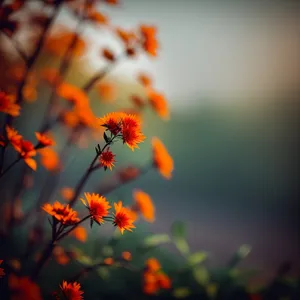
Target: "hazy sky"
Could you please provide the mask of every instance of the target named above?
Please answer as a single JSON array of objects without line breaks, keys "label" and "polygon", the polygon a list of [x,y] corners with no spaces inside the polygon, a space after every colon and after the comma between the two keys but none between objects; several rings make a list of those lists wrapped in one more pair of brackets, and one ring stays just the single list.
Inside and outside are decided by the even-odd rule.
[{"label": "hazy sky", "polygon": [[[287,2],[276,6],[276,1],[272,1],[272,5],[253,4],[237,2],[231,4],[227,1],[217,2],[191,0],[171,1],[143,1],[123,0],[121,8],[103,9],[111,18],[113,23],[129,29],[141,23],[154,24],[158,26],[161,49],[159,57],[153,60],[143,57],[137,61],[123,63],[118,67],[116,72],[129,76],[140,69],[145,69],[154,74],[157,88],[163,90],[171,101],[178,101],[177,105],[187,103],[183,100],[197,101],[196,96],[204,95],[215,96],[221,99],[233,99],[240,95],[255,96],[265,96],[295,89],[300,77],[300,14],[299,6]],[[111,40],[110,35],[104,31],[96,28],[87,32],[98,45],[111,45],[117,49],[117,43]],[[98,54],[98,47],[89,67],[93,68],[99,66],[95,58]]]}]

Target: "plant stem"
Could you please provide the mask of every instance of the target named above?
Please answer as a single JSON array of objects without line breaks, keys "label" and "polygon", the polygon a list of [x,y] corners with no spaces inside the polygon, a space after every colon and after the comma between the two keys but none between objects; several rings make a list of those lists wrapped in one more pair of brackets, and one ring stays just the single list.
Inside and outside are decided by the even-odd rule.
[{"label": "plant stem", "polygon": [[86,220],[90,218],[92,216],[90,215],[89,215],[85,217],[73,226],[67,231],[62,234],[62,235],[57,237],[56,240],[56,241],[60,241],[62,239],[66,236],[78,226]]},{"label": "plant stem", "polygon": [[36,280],[43,267],[52,254],[52,252],[55,247],[57,242],[64,238],[66,236],[80,224],[89,218],[92,215],[88,215],[73,226],[70,229],[63,233],[64,225],[60,223],[60,226],[56,233],[53,233],[51,242],[48,245],[43,252],[41,257],[38,262],[31,276],[31,279]]},{"label": "plant stem", "polygon": [[101,195],[106,195],[129,183],[138,178],[142,175],[146,174],[148,171],[152,169],[152,164],[150,164],[143,167],[139,168],[139,176],[136,177],[132,179],[122,182],[118,181],[112,182],[112,184],[104,186],[102,189],[101,186],[97,192],[97,193]]},{"label": "plant stem", "polygon": [[98,169],[99,168],[94,168],[94,166],[98,158],[101,154],[113,141],[117,136],[116,134],[111,140],[107,142],[101,151],[96,153],[96,155],[89,166],[80,180],[77,185],[76,185],[74,194],[72,198],[69,203],[70,207],[73,207],[76,202],[78,197],[81,192],[81,191],[89,177],[91,173]]},{"label": "plant stem", "polygon": [[94,85],[95,84],[102,79],[115,67],[116,67],[118,61],[119,62],[124,56],[125,55],[121,55],[113,62],[112,62],[103,69],[98,72],[84,85],[82,89],[86,92],[90,91],[90,90]]},{"label": "plant stem", "polygon": [[21,157],[20,157],[17,159],[12,163],[0,174],[0,178],[2,178],[11,168],[21,160]]},{"label": "plant stem", "polygon": [[47,246],[43,252],[43,253],[36,266],[31,276],[31,279],[35,281],[38,276],[43,267],[51,255],[53,250],[55,247],[55,241],[51,240],[51,241]]}]

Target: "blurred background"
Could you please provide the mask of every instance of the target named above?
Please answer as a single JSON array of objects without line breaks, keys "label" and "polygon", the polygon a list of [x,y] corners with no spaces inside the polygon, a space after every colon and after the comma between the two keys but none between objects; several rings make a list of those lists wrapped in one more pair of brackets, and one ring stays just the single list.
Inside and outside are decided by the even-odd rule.
[{"label": "blurred background", "polygon": [[[130,163],[146,164],[151,154],[150,136],[157,136],[163,140],[174,160],[175,168],[172,180],[163,181],[154,169],[136,181],[120,188],[107,197],[112,201],[121,199],[126,203],[132,203],[132,188],[140,188],[151,195],[156,205],[156,222],[152,224],[139,224],[132,238],[138,240],[146,233],[169,233],[171,224],[177,219],[187,223],[189,244],[193,250],[204,250],[211,253],[210,265],[224,264],[241,244],[248,244],[252,246],[251,254],[244,263],[260,269],[269,277],[283,261],[293,262],[295,272],[300,269],[299,202],[299,148],[300,42],[300,9],[298,1],[239,1],[152,1],[124,0],[119,8],[107,7],[101,8],[119,27],[130,28],[142,23],[154,24],[158,27],[160,46],[158,58],[152,60],[142,54],[137,59],[121,61],[105,80],[115,82],[119,94],[114,103],[101,103],[96,89],[89,95],[96,115],[100,116],[107,112],[130,106],[129,96],[134,92],[142,94],[143,89],[136,81],[136,74],[141,71],[149,73],[155,80],[155,87],[164,93],[169,102],[172,118],[168,121],[159,120],[151,110],[145,113],[144,129],[147,139],[139,151],[121,150],[121,144],[115,147],[118,160],[117,168]],[[67,77],[70,82],[81,85],[106,63],[99,55],[99,48],[108,46],[117,53],[121,51],[120,46],[106,29],[90,26],[83,32],[89,47],[84,55],[74,63]],[[94,140],[83,149],[74,149],[66,159],[60,187],[74,186],[94,154]],[[33,139],[33,134],[42,118],[50,88],[42,85],[38,91],[38,101],[26,104],[22,117],[18,119],[17,126],[24,135]],[[9,81],[8,67],[19,63],[8,40],[1,36],[1,88]],[[41,168],[35,176],[34,188],[26,192],[22,200],[25,211],[46,180]],[[114,173],[107,172],[92,178],[84,190],[92,192]],[[72,16],[67,10],[62,10],[57,22],[71,29],[75,28],[76,24]],[[45,52],[38,61],[37,68],[54,67],[57,63],[57,59]],[[18,166],[5,179],[6,184],[17,178],[22,166]],[[26,46],[31,28],[16,38]],[[99,230],[92,230],[88,239],[99,239]],[[100,231],[108,236],[113,232],[109,225]],[[56,199],[60,198],[59,189],[55,194]],[[175,251],[172,247],[162,251]],[[61,30],[56,26],[54,33]]]}]

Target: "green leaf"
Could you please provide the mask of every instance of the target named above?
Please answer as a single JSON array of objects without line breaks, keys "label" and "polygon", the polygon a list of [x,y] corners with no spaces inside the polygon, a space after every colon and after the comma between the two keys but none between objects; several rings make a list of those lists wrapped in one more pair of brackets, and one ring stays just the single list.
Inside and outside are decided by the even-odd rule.
[{"label": "green leaf", "polygon": [[248,256],[251,251],[251,246],[249,245],[243,244],[245,245],[240,246],[240,247],[237,252],[237,255],[241,258],[239,259],[243,259]]},{"label": "green leaf", "polygon": [[204,286],[208,284],[210,279],[209,274],[207,270],[204,266],[198,266],[193,269],[193,274],[194,278],[198,284],[202,285]]},{"label": "green leaf", "polygon": [[229,269],[230,268],[234,268],[244,259],[248,256],[251,251],[251,246],[247,245],[242,245],[236,252],[231,259],[228,264]]},{"label": "green leaf", "polygon": [[190,289],[186,287],[181,287],[174,289],[173,294],[174,297],[180,299],[182,299],[188,297],[191,293]]},{"label": "green leaf", "polygon": [[109,143],[110,141],[109,137],[107,136],[106,132],[104,132],[103,136],[106,143]]},{"label": "green leaf", "polygon": [[186,237],[186,227],[184,223],[180,221],[176,221],[172,224],[171,231],[171,235],[173,239],[185,239]]},{"label": "green leaf", "polygon": [[104,280],[108,280],[110,275],[109,271],[107,267],[99,267],[96,271],[99,276]]},{"label": "green leaf", "polygon": [[171,240],[168,234],[153,234],[153,235],[146,237],[144,240],[143,246],[146,247],[153,247],[166,243],[170,242]]},{"label": "green leaf", "polygon": [[94,262],[92,258],[83,253],[83,251],[76,247],[73,246],[72,245],[70,250],[75,254],[75,259],[80,263],[86,266],[94,265],[93,264]]},{"label": "green leaf", "polygon": [[201,263],[206,260],[207,256],[207,253],[202,251],[203,252],[196,252],[192,254],[188,257],[188,264],[191,266],[193,266],[197,264]]},{"label": "green leaf", "polygon": [[186,241],[185,239],[178,239],[173,241],[178,250],[185,256],[189,255],[190,251],[189,246]]}]

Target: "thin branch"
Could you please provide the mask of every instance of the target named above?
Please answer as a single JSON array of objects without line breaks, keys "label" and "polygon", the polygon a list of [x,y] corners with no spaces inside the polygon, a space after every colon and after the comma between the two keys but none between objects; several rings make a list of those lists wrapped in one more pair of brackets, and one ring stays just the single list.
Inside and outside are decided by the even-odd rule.
[{"label": "thin branch", "polygon": [[16,51],[22,59],[26,62],[28,58],[26,53],[20,48],[18,43],[17,42],[17,41],[12,38],[4,31],[2,31],[3,35],[6,36],[6,37],[11,43],[15,49]]}]

